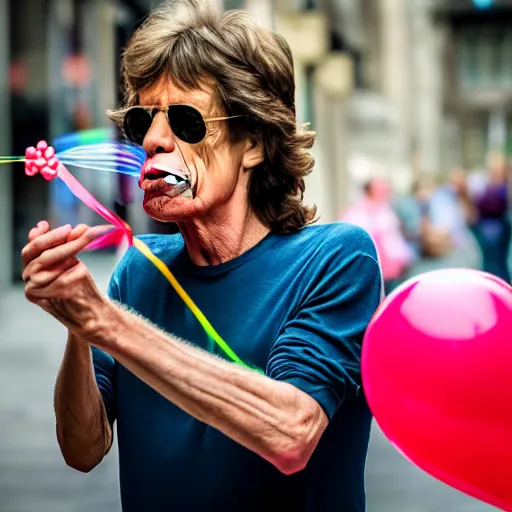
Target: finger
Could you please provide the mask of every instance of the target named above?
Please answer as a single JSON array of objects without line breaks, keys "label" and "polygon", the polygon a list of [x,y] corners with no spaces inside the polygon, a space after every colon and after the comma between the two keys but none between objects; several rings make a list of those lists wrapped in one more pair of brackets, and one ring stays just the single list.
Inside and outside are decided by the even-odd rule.
[{"label": "finger", "polygon": [[50,231],[39,236],[27,244],[22,251],[22,259],[25,266],[30,262],[39,256],[46,250],[64,242],[72,229],[69,224]]},{"label": "finger", "polygon": [[28,239],[29,242],[33,241],[35,238],[49,231],[50,227],[48,222],[43,220],[44,221],[41,221],[29,232]]},{"label": "finger", "polygon": [[66,241],[68,242],[77,239],[89,229],[89,226],[88,226],[84,224],[80,224],[76,226],[75,226],[69,234]]},{"label": "finger", "polygon": [[44,270],[37,272],[30,276],[30,282],[33,286],[42,287],[47,286],[57,279],[61,275],[68,270],[79,263],[79,259],[73,257],[66,260],[62,263],[50,269]]},{"label": "finger", "polygon": [[109,224],[105,226],[95,226],[87,229],[80,237],[76,239],[46,250],[36,259],[30,262],[25,269],[22,276],[24,280],[28,280],[33,275],[43,269],[50,269],[60,264],[69,258],[75,256],[97,237],[102,235],[112,228]]},{"label": "finger", "polygon": [[85,224],[78,224],[78,225],[74,227],[67,237],[66,241],[71,241],[77,239],[89,229],[89,226]]},{"label": "finger", "polygon": [[88,271],[85,265],[73,265],[59,275],[59,279],[54,280],[45,286],[39,286],[35,284],[30,280],[25,287],[25,294],[28,300],[34,302],[38,300],[45,299],[53,300],[58,299],[65,299],[73,295],[74,284],[82,279]]},{"label": "finger", "polygon": [[25,289],[25,296],[28,301],[35,304],[39,306],[46,311],[49,311],[49,300],[36,297],[32,295],[30,290]]}]

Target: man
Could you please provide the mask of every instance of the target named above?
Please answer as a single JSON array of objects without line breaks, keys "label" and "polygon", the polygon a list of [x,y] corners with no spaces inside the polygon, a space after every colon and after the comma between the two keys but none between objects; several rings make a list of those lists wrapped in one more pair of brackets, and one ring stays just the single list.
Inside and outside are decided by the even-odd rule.
[{"label": "man", "polygon": [[66,463],[85,472],[99,464],[113,443],[113,422],[117,421],[122,505],[124,511],[238,511],[267,510],[360,512],[365,509],[364,470],[372,418],[361,390],[360,359],[362,335],[380,300],[381,280],[374,246],[364,230],[345,224],[310,226],[316,212],[303,205],[304,178],[314,166],[308,151],[315,134],[296,129],[292,57],[284,40],[239,11],[222,14],[208,4],[190,0],[176,2],[153,13],[131,40],[124,54],[123,66],[128,108],[110,114],[122,124],[129,139],[142,144],[148,156],[141,175],[145,211],[155,220],[178,223],[180,234],[143,236],[153,252],[165,262],[208,319],[243,361],[265,372],[248,369],[220,357],[199,324],[157,269],[132,247],[114,271],[107,299],[99,292],[86,267],[75,257],[99,232],[93,228],[64,226],[50,231],[46,222],[33,229],[23,251],[27,297],[66,325],[70,334],[54,394],[58,439]]}]

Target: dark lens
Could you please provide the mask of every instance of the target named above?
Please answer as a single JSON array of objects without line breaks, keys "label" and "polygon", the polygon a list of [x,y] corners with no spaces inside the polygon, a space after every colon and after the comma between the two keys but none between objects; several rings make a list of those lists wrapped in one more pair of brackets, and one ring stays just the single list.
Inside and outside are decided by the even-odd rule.
[{"label": "dark lens", "polygon": [[142,145],[144,139],[152,124],[152,117],[146,110],[140,107],[129,109],[127,112],[124,119],[124,130],[128,139],[137,144]]},{"label": "dark lens", "polygon": [[196,144],[203,140],[206,134],[206,125],[200,112],[193,107],[185,105],[173,105],[169,107],[168,113],[169,123],[174,134],[180,139],[190,144]]}]

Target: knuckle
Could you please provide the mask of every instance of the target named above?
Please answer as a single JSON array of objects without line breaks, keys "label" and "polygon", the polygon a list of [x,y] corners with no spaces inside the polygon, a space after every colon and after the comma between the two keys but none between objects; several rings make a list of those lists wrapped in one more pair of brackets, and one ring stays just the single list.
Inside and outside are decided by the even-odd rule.
[{"label": "knuckle", "polygon": [[44,247],[42,238],[41,237],[37,237],[29,244],[28,245],[32,252],[38,252],[42,251]]},{"label": "knuckle", "polygon": [[41,252],[41,244],[37,238],[25,246],[22,250],[22,258],[26,265],[27,264],[36,258]]},{"label": "knuckle", "polygon": [[81,236],[83,235],[83,233],[87,231],[88,227],[84,224],[80,224],[75,227],[67,237],[67,241],[73,241],[77,239]]},{"label": "knuckle", "polygon": [[48,272],[42,272],[34,274],[31,278],[31,281],[34,285],[39,286],[44,286],[49,281],[49,277],[50,277]]},{"label": "knuckle", "polygon": [[24,261],[28,259],[31,252],[30,247],[31,244],[27,244],[23,249],[22,248],[21,255]]},{"label": "knuckle", "polygon": [[86,268],[82,268],[78,270],[77,273],[76,279],[81,281],[85,281],[85,280],[88,276],[88,272]]},{"label": "knuckle", "polygon": [[28,301],[33,302],[35,301],[35,298],[33,292],[33,288],[29,283],[25,288],[25,296]]},{"label": "knuckle", "polygon": [[67,296],[73,295],[75,291],[73,285],[78,281],[77,276],[75,272],[67,272],[61,276],[60,280],[60,284],[63,289],[64,294]]},{"label": "knuckle", "polygon": [[76,232],[82,233],[88,230],[89,228],[89,226],[83,223],[81,223],[76,226],[73,231]]},{"label": "knuckle", "polygon": [[43,267],[47,265],[52,263],[53,258],[51,252],[47,251],[44,251],[39,257],[38,259],[39,267]]}]

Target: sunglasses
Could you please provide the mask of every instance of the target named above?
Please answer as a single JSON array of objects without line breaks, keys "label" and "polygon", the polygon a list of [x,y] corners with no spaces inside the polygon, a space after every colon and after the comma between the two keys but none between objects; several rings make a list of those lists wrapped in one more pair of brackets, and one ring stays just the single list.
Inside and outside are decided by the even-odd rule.
[{"label": "sunglasses", "polygon": [[227,120],[243,116],[237,115],[233,116],[204,119],[201,113],[196,108],[189,105],[179,104],[174,104],[166,107],[150,107],[134,106],[127,109],[124,115],[123,128],[128,139],[135,144],[142,145],[143,141],[149,130],[157,113],[162,112],[166,113],[167,119],[174,134],[183,141],[190,144],[196,144],[200,142],[205,138],[207,131],[207,123]]}]

